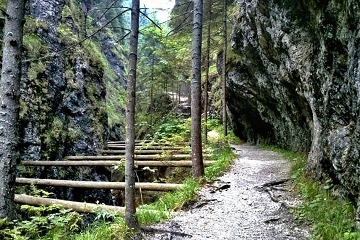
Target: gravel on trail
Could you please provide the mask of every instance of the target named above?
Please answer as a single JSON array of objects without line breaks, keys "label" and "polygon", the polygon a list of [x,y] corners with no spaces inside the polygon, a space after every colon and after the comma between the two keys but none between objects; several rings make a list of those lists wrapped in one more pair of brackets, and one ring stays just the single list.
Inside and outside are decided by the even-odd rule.
[{"label": "gravel on trail", "polygon": [[291,164],[276,153],[248,144],[232,145],[238,156],[229,172],[212,183],[205,186],[199,193],[198,201],[184,211],[175,212],[171,220],[150,227],[157,230],[150,232],[146,231],[139,234],[135,239],[158,240],[178,240],[182,239],[201,240],[205,239],[218,240],[253,239],[279,240],[286,239],[311,239],[308,226],[295,220],[290,212],[292,207],[300,204],[300,199],[294,192],[289,183],[289,173]]}]

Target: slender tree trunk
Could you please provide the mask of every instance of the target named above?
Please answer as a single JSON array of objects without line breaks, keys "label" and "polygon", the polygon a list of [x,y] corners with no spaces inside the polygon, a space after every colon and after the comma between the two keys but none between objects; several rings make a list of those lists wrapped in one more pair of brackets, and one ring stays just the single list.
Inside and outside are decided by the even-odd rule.
[{"label": "slender tree trunk", "polygon": [[150,116],[150,124],[152,127],[153,123],[154,107],[154,74],[155,60],[155,56],[153,53],[152,58],[152,63],[151,76],[151,80],[150,97],[150,105],[151,109]]},{"label": "slender tree trunk", "polygon": [[131,21],[130,47],[129,62],[129,73],[127,87],[127,100],[126,123],[126,150],[125,157],[126,161],[125,166],[125,184],[126,182],[125,191],[125,221],[128,228],[133,229],[138,229],[138,224],[135,213],[136,213],[135,198],[135,182],[134,161],[135,139],[135,99],[136,79],[137,57],[138,42],[139,22],[139,0],[132,0]]},{"label": "slender tree trunk", "polygon": [[224,0],[223,21],[223,39],[224,43],[223,48],[223,55],[222,74],[222,110],[223,114],[222,118],[223,122],[223,132],[226,137],[227,135],[227,119],[226,104],[227,106],[226,99],[226,69],[227,49],[227,0]]},{"label": "slender tree trunk", "polygon": [[208,109],[208,92],[209,78],[210,58],[210,48],[211,32],[212,12],[212,0],[209,0],[208,4],[208,8],[207,10],[209,15],[208,16],[207,36],[206,57],[205,77],[204,92],[204,123],[205,121],[204,130],[204,142],[207,143],[207,129]]},{"label": "slender tree trunk", "polygon": [[3,54],[0,87],[0,218],[7,218],[11,219],[15,218],[14,195],[14,186],[16,174],[16,164],[19,157],[18,148],[19,138],[18,134],[19,106],[21,67],[21,57],[22,37],[23,33],[25,0],[8,0],[6,13],[7,15],[4,30],[4,35]]},{"label": "slender tree trunk", "polygon": [[195,178],[201,178],[204,174],[204,169],[202,155],[201,130],[201,57],[202,35],[202,28],[203,6],[203,0],[194,0],[194,21],[193,34],[192,57],[192,72],[191,95],[191,138],[192,154],[193,170],[193,174]]}]

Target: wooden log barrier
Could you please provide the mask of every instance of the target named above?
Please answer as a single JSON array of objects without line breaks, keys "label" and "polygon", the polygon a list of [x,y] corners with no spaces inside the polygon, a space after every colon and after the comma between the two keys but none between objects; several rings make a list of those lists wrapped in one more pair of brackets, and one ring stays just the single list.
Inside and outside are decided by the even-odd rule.
[{"label": "wooden log barrier", "polygon": [[[53,186],[80,188],[106,189],[125,189],[125,182],[104,182],[82,181],[60,180],[50,179],[46,179],[24,178],[16,178],[16,183],[21,184],[47,185]],[[182,184],[178,184],[156,183],[135,183],[135,189],[138,189],[154,191],[171,191],[176,190],[184,186]]]},{"label": "wooden log barrier", "polygon": [[[161,154],[165,152],[167,154],[172,154],[181,153],[181,150],[160,150],[156,149],[150,150],[146,149],[144,150],[135,150],[135,154],[138,155],[142,154],[145,155]],[[112,155],[116,154],[121,155],[121,154],[123,155],[125,154],[125,150],[102,150],[101,153],[104,154]]]},{"label": "wooden log barrier", "polygon": [[[19,204],[23,204],[37,206],[43,206],[60,205],[66,209],[71,209],[77,212],[86,213],[96,213],[100,211],[100,210],[104,210],[110,212],[115,212],[116,214],[123,215],[125,214],[125,207],[114,206],[99,204],[90,203],[82,202],[77,202],[73,201],[56,199],[36,197],[31,196],[23,194],[15,194],[14,201]],[[137,212],[157,213],[159,211],[153,210],[149,210],[141,208],[137,208]]]},{"label": "wooden log barrier", "polygon": [[[172,159],[173,160],[187,160],[191,159],[191,155],[189,154],[179,154],[164,156],[162,155],[156,154],[154,155],[134,155],[134,160],[168,160]],[[102,155],[98,156],[67,156],[63,159],[65,160],[123,160],[125,159],[125,155]],[[204,157],[209,157],[206,155],[204,155]]]},{"label": "wooden log barrier", "polygon": [[[150,149],[167,150],[180,150],[184,149],[183,147],[165,146],[135,146],[135,150],[142,149]],[[108,149],[125,149],[125,145],[119,144],[110,144],[106,147],[108,147]]]},{"label": "wooden log barrier", "polygon": [[15,194],[15,198],[14,199],[16,203],[37,206],[48,206],[53,205],[55,204],[60,205],[66,209],[71,209],[78,212],[87,213],[95,213],[100,211],[98,210],[105,210],[110,212],[114,212],[120,215],[124,215],[125,211],[125,207],[112,206],[100,204],[87,203],[83,202],[77,202],[65,200],[47,198],[35,197],[23,194]]},{"label": "wooden log barrier", "polygon": [[[125,141],[108,141],[107,144],[124,144],[127,142]],[[136,140],[133,142],[138,143],[150,143],[154,141],[150,140]]]},{"label": "wooden log barrier", "polygon": [[[124,162],[118,161],[88,161],[83,160],[79,161],[22,161],[21,164],[25,166],[124,166]],[[149,167],[192,167],[192,161],[186,160],[182,160],[184,161],[135,161],[135,166],[142,167],[148,166]],[[214,161],[204,161],[204,166],[210,166],[216,162]]]}]

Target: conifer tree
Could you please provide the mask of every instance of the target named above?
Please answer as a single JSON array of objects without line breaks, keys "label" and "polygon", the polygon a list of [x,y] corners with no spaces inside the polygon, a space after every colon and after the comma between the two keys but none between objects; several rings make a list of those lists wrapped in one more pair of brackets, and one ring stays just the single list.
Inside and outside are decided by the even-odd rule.
[{"label": "conifer tree", "polygon": [[15,217],[14,196],[14,186],[16,175],[16,166],[19,156],[18,152],[19,132],[18,126],[19,116],[20,81],[21,75],[21,53],[23,32],[24,18],[25,0],[7,0],[6,20],[4,29],[3,52],[0,86],[0,218],[7,218],[11,219]]}]

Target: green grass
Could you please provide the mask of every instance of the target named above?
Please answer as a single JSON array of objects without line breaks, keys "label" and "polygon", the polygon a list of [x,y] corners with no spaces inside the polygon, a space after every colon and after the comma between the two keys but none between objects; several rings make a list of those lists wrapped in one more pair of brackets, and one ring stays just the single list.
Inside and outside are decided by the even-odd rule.
[{"label": "green grass", "polygon": [[292,152],[272,147],[266,147],[266,148],[277,152],[292,163],[291,177],[293,181],[295,189],[299,192],[303,199],[303,203],[294,209],[294,213],[298,219],[309,223],[311,227],[312,238],[322,240],[353,240],[360,239],[360,232],[356,230],[355,213],[355,208],[347,199],[333,194],[335,186],[332,185],[331,180],[321,184],[318,182],[313,181],[306,176],[304,170],[306,162],[306,155]]},{"label": "green grass", "polygon": [[[191,203],[197,200],[197,193],[204,181],[197,181],[192,178],[190,178],[183,181],[184,187],[173,192],[166,193],[161,196],[159,200],[151,204],[141,206],[137,212],[137,219],[141,225],[147,225],[164,221],[171,218],[171,212],[182,209],[186,209]],[[222,175],[228,170],[236,156],[229,145],[228,140],[221,138],[215,143],[211,143],[207,146],[207,150],[213,153],[214,158],[217,162],[213,165],[205,168],[205,178],[202,180],[211,181]],[[126,229],[123,218],[120,217],[115,219],[113,223],[101,222],[93,225],[90,229],[77,235],[74,239],[78,240],[97,239],[114,239],[114,235],[118,239],[124,239],[126,234]]]}]

